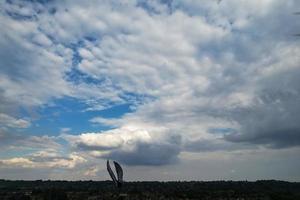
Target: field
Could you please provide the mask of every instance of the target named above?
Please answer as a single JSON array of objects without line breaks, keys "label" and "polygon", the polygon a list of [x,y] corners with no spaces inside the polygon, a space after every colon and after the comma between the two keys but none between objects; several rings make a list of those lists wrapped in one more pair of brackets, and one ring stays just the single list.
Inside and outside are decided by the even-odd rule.
[{"label": "field", "polygon": [[121,199],[135,200],[142,199],[177,199],[188,200],[192,199],[219,200],[252,200],[256,199],[269,200],[275,200],[288,199],[295,200],[300,199],[300,183],[295,183],[271,180],[267,181],[258,181],[254,182],[242,181],[221,181],[199,182],[126,182],[123,188],[119,190],[109,181],[44,181],[40,180],[34,181],[14,181],[0,180],[0,200],[72,200]]}]

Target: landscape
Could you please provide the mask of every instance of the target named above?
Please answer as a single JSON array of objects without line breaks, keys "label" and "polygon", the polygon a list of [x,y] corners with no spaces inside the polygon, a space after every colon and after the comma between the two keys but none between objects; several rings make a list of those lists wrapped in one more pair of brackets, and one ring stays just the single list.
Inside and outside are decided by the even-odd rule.
[{"label": "landscape", "polygon": [[0,0],[0,200],[165,200],[300,200],[300,0]]},{"label": "landscape", "polygon": [[197,181],[183,182],[179,181],[175,182],[126,182],[124,186],[121,190],[117,190],[113,185],[111,181],[44,181],[40,180],[34,181],[14,181],[0,180],[0,196],[1,200],[88,200],[106,200],[120,199],[119,194],[126,194],[122,199],[135,200],[145,199],[152,200],[194,200],[198,199],[209,200],[295,200],[300,199],[300,183],[296,183],[272,180],[250,182],[246,181],[217,181],[201,182]]}]

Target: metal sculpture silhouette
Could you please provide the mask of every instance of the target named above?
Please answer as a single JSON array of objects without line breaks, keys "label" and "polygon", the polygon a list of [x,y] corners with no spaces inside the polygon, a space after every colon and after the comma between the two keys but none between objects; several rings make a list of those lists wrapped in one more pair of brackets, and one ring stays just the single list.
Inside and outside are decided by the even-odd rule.
[{"label": "metal sculpture silhouette", "polygon": [[117,188],[121,188],[123,183],[123,172],[122,168],[119,163],[118,163],[115,161],[113,161],[116,171],[117,175],[117,179],[113,171],[110,166],[109,160],[107,160],[107,169],[110,176],[115,184]]}]

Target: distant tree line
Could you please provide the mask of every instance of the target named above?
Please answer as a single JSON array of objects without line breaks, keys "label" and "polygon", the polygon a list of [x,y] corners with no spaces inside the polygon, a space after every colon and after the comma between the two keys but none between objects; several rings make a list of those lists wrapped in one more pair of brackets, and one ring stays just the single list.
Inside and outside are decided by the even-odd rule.
[{"label": "distant tree line", "polygon": [[25,200],[62,200],[107,199],[117,199],[118,193],[123,193],[127,194],[126,198],[131,200],[138,199],[204,199],[208,200],[213,199],[242,199],[246,200],[250,199],[279,200],[295,200],[300,199],[300,183],[296,183],[272,180],[251,182],[245,181],[219,181],[199,182],[195,181],[187,182],[128,182],[124,183],[123,189],[116,189],[111,181],[44,181],[40,180],[34,181],[18,181],[0,180],[0,200],[16,200],[20,199]]}]

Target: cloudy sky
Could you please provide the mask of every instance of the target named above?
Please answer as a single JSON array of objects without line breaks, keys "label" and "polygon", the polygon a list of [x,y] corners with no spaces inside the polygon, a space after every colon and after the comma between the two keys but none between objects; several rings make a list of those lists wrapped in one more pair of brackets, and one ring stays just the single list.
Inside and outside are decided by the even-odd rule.
[{"label": "cloudy sky", "polygon": [[30,1],[0,0],[0,179],[29,179],[104,180],[109,179],[105,164],[106,159],[118,160],[123,166],[126,180],[235,180],[277,179],[300,182],[300,38],[295,35],[300,33],[300,15],[296,15],[300,7],[300,0],[121,0],[92,0],[88,1],[74,0]]}]

